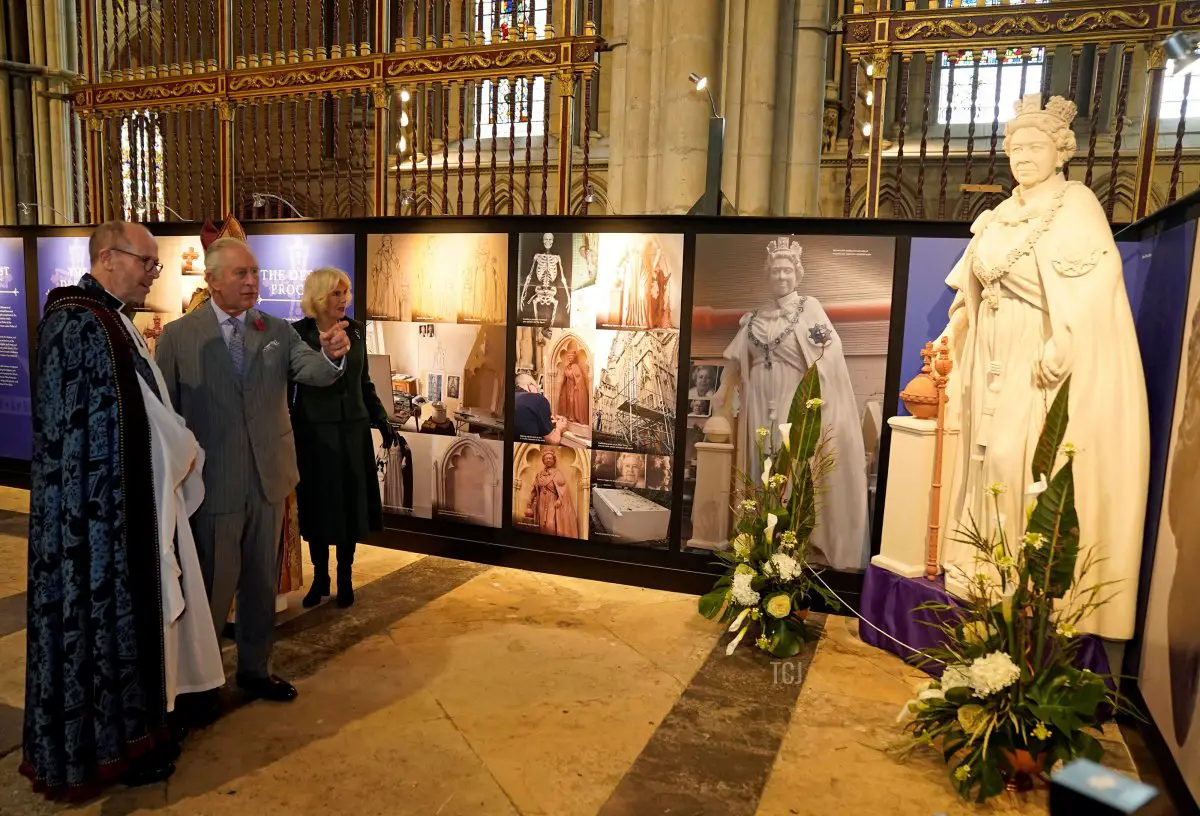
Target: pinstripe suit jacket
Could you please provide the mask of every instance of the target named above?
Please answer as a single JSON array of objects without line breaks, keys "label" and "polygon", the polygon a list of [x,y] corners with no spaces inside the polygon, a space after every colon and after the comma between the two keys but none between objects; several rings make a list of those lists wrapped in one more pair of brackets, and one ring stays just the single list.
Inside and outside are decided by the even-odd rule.
[{"label": "pinstripe suit jacket", "polygon": [[[173,405],[205,451],[204,479],[206,494],[203,511],[215,514],[236,512],[246,508],[247,497],[261,497],[271,504],[282,503],[299,480],[294,443],[287,400],[289,380],[315,386],[328,386],[340,376],[340,370],[301,339],[289,323],[254,310],[248,312],[244,340],[244,375],[239,381],[214,309],[206,305],[167,325],[157,345],[156,360],[162,372]],[[263,330],[256,329],[255,320],[262,320]]]}]

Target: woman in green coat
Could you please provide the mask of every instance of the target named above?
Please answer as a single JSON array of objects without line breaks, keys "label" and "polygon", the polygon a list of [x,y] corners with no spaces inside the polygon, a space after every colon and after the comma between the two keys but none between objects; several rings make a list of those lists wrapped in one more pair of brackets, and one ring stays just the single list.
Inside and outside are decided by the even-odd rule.
[{"label": "woman in green coat", "polygon": [[301,306],[307,317],[293,324],[300,337],[315,349],[320,349],[319,334],[342,320],[349,322],[346,331],[351,343],[342,376],[331,386],[321,387],[293,384],[291,413],[300,478],[297,494],[300,533],[309,543],[314,570],[312,585],[302,604],[312,608],[330,594],[329,547],[337,547],[337,605],[348,608],[354,601],[352,567],[356,543],[365,539],[369,531],[382,529],[382,511],[371,428],[380,430],[385,447],[390,447],[394,438],[386,411],[370,379],[367,363],[366,336],[363,325],[346,317],[351,287],[347,273],[330,267],[314,270],[306,279]]}]

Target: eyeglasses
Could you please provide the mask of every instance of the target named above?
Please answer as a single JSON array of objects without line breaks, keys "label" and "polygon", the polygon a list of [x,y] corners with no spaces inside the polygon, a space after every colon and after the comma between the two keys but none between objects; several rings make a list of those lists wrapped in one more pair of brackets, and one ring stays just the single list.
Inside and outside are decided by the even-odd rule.
[{"label": "eyeglasses", "polygon": [[154,257],[141,255],[135,253],[118,247],[109,247],[113,251],[128,255],[141,261],[144,269],[146,272],[154,271],[161,273],[163,269],[163,264]]}]

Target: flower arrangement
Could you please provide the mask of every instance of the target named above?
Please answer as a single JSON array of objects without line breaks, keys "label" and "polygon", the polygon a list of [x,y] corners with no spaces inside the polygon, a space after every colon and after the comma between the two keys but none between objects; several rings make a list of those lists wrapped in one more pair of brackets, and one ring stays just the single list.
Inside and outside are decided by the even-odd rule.
[{"label": "flower arrangement", "polygon": [[[1026,531],[1019,541],[1008,541],[1000,522],[998,497],[1008,490],[1002,483],[986,488],[995,509],[995,533],[984,536],[973,520],[957,539],[976,548],[979,571],[963,608],[933,602],[919,607],[937,612],[944,646],[929,650],[921,664],[943,663],[942,679],[925,684],[899,714],[908,737],[905,753],[919,746],[937,746],[952,769],[951,778],[962,798],[981,802],[1006,790],[1026,790],[1056,763],[1082,757],[1098,761],[1104,750],[1087,729],[1097,724],[1102,707],[1128,711],[1110,678],[1075,667],[1079,621],[1106,602],[1103,583],[1080,589],[1075,579],[1079,550],[1078,519],[1074,503],[1073,445],[1062,443],[1068,420],[1069,376],[1057,395],[1048,414],[1032,462],[1033,483],[1027,489]],[[1079,566],[1085,575],[1094,562],[1090,555]],[[1051,477],[1047,477],[1060,455],[1065,463]]]},{"label": "flower arrangement", "polygon": [[752,628],[757,627],[755,646],[781,659],[796,655],[809,638],[804,620],[813,590],[836,609],[837,601],[822,584],[813,582],[815,573],[808,563],[809,540],[817,522],[818,499],[823,478],[833,467],[833,456],[828,453],[822,423],[820,381],[817,366],[810,366],[793,396],[787,422],[778,426],[778,445],[775,432],[762,427],[757,430],[757,454],[764,467],[758,482],[742,474],[742,487],[737,492],[735,537],[730,549],[716,553],[726,571],[710,592],[699,599],[699,612],[707,618],[729,625],[729,632],[738,632],[726,649],[731,655]]}]

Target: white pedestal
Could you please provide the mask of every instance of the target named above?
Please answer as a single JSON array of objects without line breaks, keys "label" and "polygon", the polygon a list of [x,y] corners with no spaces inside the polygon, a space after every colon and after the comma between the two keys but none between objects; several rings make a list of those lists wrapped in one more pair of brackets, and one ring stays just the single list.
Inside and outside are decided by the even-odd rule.
[{"label": "white pedestal", "polygon": [[693,536],[687,543],[689,547],[713,550],[725,549],[728,545],[731,522],[730,491],[733,469],[734,445],[727,443],[697,442],[696,446],[697,460],[697,479],[691,514],[693,527]]},{"label": "white pedestal", "polygon": [[[871,563],[906,577],[917,577],[925,574],[926,544],[928,533],[930,496],[933,476],[937,421],[898,416],[887,420],[891,428],[890,457],[880,555],[873,556]],[[941,508],[940,512],[939,553],[948,527],[949,483],[958,446],[958,431],[946,430],[943,437]]]}]

